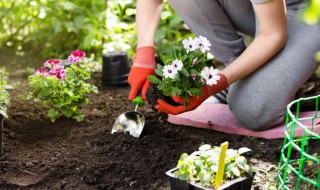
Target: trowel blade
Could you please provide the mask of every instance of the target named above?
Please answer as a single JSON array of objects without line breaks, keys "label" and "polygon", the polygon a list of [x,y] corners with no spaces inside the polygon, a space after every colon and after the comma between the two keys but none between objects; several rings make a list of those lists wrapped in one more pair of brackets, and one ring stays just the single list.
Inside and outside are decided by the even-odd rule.
[{"label": "trowel blade", "polygon": [[145,124],[145,120],[144,116],[140,112],[134,111],[129,111],[120,115],[117,119],[114,124],[111,132],[112,134],[118,132],[124,132],[124,133],[128,132],[134,137],[139,138],[139,137],[141,134]]}]

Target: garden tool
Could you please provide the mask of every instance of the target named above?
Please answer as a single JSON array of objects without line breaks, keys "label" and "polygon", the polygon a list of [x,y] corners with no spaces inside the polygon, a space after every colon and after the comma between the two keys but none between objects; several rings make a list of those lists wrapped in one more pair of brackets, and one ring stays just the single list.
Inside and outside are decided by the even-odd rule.
[{"label": "garden tool", "polygon": [[138,138],[141,134],[144,127],[145,122],[145,118],[144,115],[137,111],[138,107],[144,105],[144,102],[141,96],[138,96],[132,100],[132,102],[135,106],[133,111],[128,111],[124,113],[123,113],[118,117],[113,126],[111,133],[112,134],[116,132],[124,132],[124,133],[128,132],[134,137]]}]

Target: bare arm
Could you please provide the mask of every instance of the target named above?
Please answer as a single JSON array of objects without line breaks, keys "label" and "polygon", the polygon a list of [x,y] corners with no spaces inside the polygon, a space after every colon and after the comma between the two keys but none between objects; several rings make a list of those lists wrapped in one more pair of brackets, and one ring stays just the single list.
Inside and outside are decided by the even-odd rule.
[{"label": "bare arm", "polygon": [[243,78],[253,72],[268,61],[271,58],[282,49],[286,42],[287,35],[286,32],[286,13],[285,4],[284,0],[271,0],[267,2],[260,4],[252,4],[256,15],[259,22],[259,33],[252,42],[247,48],[237,59],[224,69],[220,72],[227,77],[229,85],[238,80]]},{"label": "bare arm", "polygon": [[157,26],[159,22],[162,9],[163,0],[138,0],[137,3],[136,9],[137,9],[136,17],[137,31],[138,43],[138,47],[149,46],[154,46],[154,38]]}]

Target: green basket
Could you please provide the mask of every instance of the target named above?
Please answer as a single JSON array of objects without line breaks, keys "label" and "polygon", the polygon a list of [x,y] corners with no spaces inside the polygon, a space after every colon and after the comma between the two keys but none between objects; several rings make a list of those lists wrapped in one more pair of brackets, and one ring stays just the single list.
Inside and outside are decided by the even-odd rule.
[{"label": "green basket", "polygon": [[[301,98],[292,102],[287,106],[286,123],[284,135],[284,141],[281,152],[279,165],[278,172],[278,177],[277,184],[278,190],[283,189],[288,190],[293,189],[297,190],[304,189],[320,190],[320,152],[314,152],[310,151],[314,148],[308,145],[312,141],[316,143],[319,141],[315,141],[320,139],[320,135],[314,132],[314,127],[319,121],[319,101],[320,95],[308,98]],[[304,117],[304,118],[300,116],[300,107],[302,101],[310,102],[314,102],[315,108],[315,114],[310,117]],[[303,133],[300,137],[296,137],[295,132],[297,128],[302,128]],[[311,123],[311,125],[307,126],[302,123],[307,122]],[[290,111],[295,107],[294,114]]]}]

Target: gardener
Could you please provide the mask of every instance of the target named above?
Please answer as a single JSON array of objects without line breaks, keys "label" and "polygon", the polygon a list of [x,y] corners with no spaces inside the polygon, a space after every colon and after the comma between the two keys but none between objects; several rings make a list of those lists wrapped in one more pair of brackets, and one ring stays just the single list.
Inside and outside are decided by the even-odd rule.
[{"label": "gardener", "polygon": [[[198,98],[190,97],[190,104],[186,109],[183,105],[174,107],[159,99],[156,108],[160,113],[177,114],[194,109],[202,103],[207,98],[224,90],[228,87],[228,92],[226,100],[232,112],[245,128],[256,131],[265,130],[283,122],[287,104],[293,100],[295,94],[301,85],[305,83],[312,75],[318,66],[314,54],[320,50],[320,25],[311,26],[298,19],[299,12],[306,3],[302,0],[245,0],[190,0],[186,1],[174,0],[169,0],[169,3],[195,34],[207,37],[212,44],[211,51],[216,59],[224,63],[226,67],[220,73],[220,79],[216,85],[204,87],[204,94]],[[162,0],[138,0],[136,20],[137,24],[138,45],[133,65],[128,79],[131,86],[129,100],[133,99],[142,88],[142,97],[145,99],[145,93],[149,85],[146,77],[154,72],[156,65],[155,61],[154,38],[162,7]],[[255,38],[247,48],[242,39],[238,32],[252,36]],[[183,104],[183,99],[175,97],[178,103]]]}]

